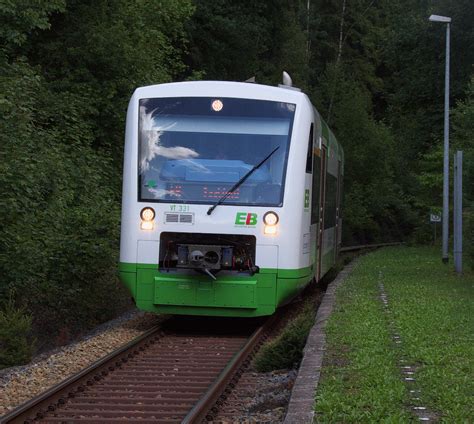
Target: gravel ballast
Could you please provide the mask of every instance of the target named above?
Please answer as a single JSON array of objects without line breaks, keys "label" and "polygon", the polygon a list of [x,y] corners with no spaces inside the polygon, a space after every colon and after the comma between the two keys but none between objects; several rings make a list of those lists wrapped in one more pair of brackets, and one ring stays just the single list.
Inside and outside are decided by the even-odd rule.
[{"label": "gravel ballast", "polygon": [[153,314],[134,311],[127,313],[116,319],[103,324],[81,340],[35,357],[32,362],[26,365],[0,370],[0,416],[7,413],[16,407],[86,367],[121,346],[139,336],[147,330],[163,321],[166,317]]}]

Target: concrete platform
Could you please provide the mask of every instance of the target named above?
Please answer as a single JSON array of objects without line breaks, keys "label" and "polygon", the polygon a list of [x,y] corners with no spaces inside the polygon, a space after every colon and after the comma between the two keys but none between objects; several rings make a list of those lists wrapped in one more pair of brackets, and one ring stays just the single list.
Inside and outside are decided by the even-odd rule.
[{"label": "concrete platform", "polygon": [[315,396],[319,381],[321,369],[323,361],[326,343],[325,327],[328,319],[334,307],[335,299],[335,292],[337,288],[351,273],[357,261],[356,258],[340,272],[334,281],[330,283],[320,305],[315,319],[315,323],[310,332],[304,350],[304,354],[291,395],[287,413],[283,424],[309,424],[313,423],[314,415],[314,406]]}]

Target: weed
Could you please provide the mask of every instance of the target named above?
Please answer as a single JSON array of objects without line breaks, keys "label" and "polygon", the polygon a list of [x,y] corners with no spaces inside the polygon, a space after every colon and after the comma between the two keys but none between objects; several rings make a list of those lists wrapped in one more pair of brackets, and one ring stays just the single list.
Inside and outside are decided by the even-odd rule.
[{"label": "weed", "polygon": [[307,301],[301,313],[291,321],[289,322],[280,335],[270,342],[262,347],[256,356],[254,363],[255,368],[261,372],[267,372],[278,369],[285,369],[296,368],[301,361],[306,340],[314,321],[315,312],[313,302]]}]

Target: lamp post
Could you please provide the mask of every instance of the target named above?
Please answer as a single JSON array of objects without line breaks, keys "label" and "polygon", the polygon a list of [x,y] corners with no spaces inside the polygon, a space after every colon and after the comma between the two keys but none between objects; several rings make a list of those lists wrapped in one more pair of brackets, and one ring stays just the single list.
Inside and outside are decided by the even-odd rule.
[{"label": "lamp post", "polygon": [[442,260],[444,263],[448,263],[448,248],[449,226],[449,73],[450,43],[450,26],[451,18],[437,15],[430,15],[429,20],[433,22],[437,22],[446,23],[446,53],[445,76],[445,91],[444,114],[444,150],[443,173],[443,205],[442,228]]}]

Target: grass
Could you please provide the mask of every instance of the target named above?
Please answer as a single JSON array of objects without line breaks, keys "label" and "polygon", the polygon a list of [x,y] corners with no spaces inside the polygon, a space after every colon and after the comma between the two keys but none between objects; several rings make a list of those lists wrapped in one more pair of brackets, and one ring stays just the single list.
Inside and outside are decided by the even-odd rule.
[{"label": "grass", "polygon": [[[278,336],[264,345],[258,352],[253,362],[255,369],[260,372],[269,372],[275,370],[298,368],[303,356],[303,352],[309,332],[313,326],[318,304],[321,300],[321,289],[324,288],[337,277],[338,273],[343,269],[345,264],[349,263],[353,255],[347,254],[340,257],[333,268],[319,281],[317,286],[308,286],[301,296],[305,299],[301,309],[294,318],[289,321]],[[294,305],[289,307],[293,309]]]},{"label": "grass", "polygon": [[[328,350],[316,399],[316,418],[318,422],[407,422],[415,419],[410,410],[409,389],[402,380],[397,359],[404,358],[408,363],[416,365],[416,385],[421,391],[421,403],[437,414],[441,422],[472,422],[474,418],[471,398],[474,388],[472,381],[474,351],[473,342],[474,317],[473,313],[474,273],[468,272],[460,278],[454,273],[452,263],[448,266],[441,264],[439,249],[398,247],[380,250],[361,258],[351,276],[338,290],[336,307],[327,327]],[[397,349],[391,339],[387,320],[379,295],[379,282],[383,282],[391,310],[402,341],[401,347]]]},{"label": "grass", "polygon": [[301,361],[307,337],[314,323],[315,309],[312,302],[306,302],[301,312],[292,320],[287,324],[279,336],[262,347],[258,352],[254,360],[254,365],[257,371],[262,372],[268,372],[274,370],[296,368]]}]

